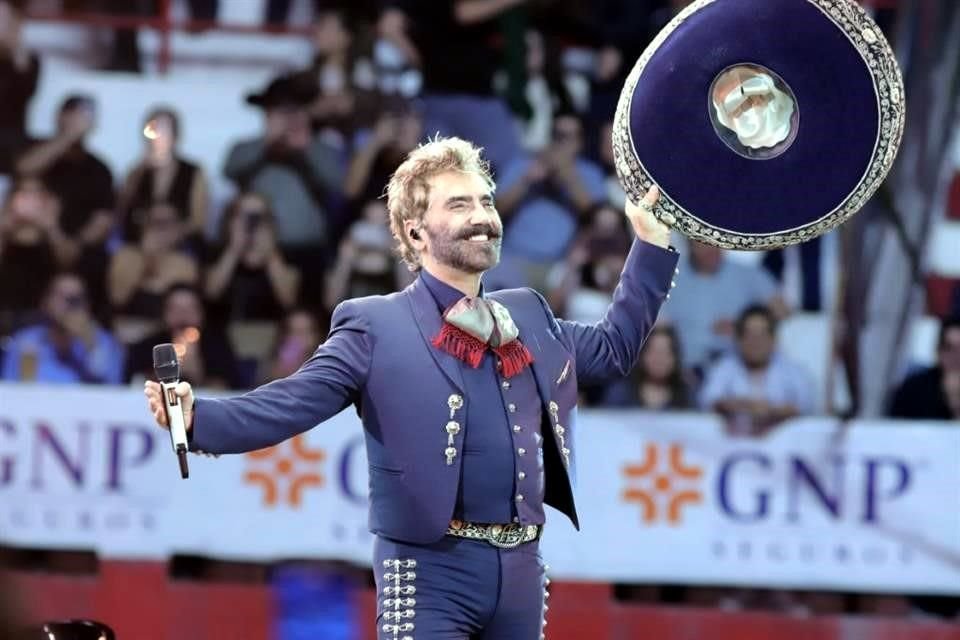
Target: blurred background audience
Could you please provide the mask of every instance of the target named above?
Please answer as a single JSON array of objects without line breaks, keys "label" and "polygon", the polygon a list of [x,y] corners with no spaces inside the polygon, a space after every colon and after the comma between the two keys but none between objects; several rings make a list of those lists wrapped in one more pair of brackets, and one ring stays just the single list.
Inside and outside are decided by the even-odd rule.
[{"label": "blurred background audience", "polygon": [[[331,312],[342,299],[398,291],[414,278],[393,252],[383,188],[408,151],[437,134],[462,136],[482,146],[495,171],[497,205],[505,226],[502,263],[484,279],[484,287],[529,286],[542,292],[557,315],[577,322],[598,322],[612,299],[633,235],[624,218],[625,195],[613,167],[612,117],[623,81],[650,40],[688,0],[366,0],[124,2],[117,0],[0,0],[0,371],[5,382],[136,385],[153,376],[152,345],[172,341],[182,355],[183,378],[201,387],[240,390],[294,373],[326,336]],[[869,406],[859,385],[847,385],[838,354],[861,339],[859,317],[890,326],[892,362],[849,373],[876,382],[878,399],[863,413],[960,426],[960,155],[952,162],[945,148],[937,159],[958,176],[944,212],[931,204],[924,269],[895,299],[892,288],[872,295],[906,315],[899,325],[858,289],[857,268],[886,273],[878,265],[891,244],[854,225],[797,248],[764,253],[735,252],[673,237],[682,258],[675,285],[631,375],[581,392],[582,405],[612,410],[701,411],[719,414],[738,437],[761,437],[796,415],[840,415]],[[733,608],[760,608],[802,615],[848,610],[874,615],[957,614],[952,604],[883,596],[689,589],[686,602]],[[70,15],[154,20],[165,9],[187,25],[159,36],[145,24],[76,21]],[[891,26],[898,2],[866,2]],[[864,262],[855,264],[843,246],[864,246]],[[231,19],[247,10],[249,22],[231,32]],[[954,140],[956,125],[935,135]],[[955,104],[926,106],[953,114]],[[69,50],[63,32],[80,43]]]}]

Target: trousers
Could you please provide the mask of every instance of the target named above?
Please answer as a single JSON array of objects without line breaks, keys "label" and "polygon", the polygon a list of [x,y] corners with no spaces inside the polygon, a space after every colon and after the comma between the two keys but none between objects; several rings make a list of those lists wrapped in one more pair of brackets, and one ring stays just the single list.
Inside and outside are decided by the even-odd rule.
[{"label": "trousers", "polygon": [[449,537],[429,545],[412,545],[377,537],[374,546],[374,569],[377,591],[377,640],[540,640],[545,623],[547,577],[538,539],[511,549],[499,549],[485,542]]}]

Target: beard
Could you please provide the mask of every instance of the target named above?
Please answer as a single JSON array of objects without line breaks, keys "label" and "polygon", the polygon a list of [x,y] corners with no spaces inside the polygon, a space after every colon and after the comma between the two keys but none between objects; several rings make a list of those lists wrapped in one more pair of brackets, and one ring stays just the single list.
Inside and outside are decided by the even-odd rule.
[{"label": "beard", "polygon": [[[495,266],[499,261],[501,246],[501,232],[490,224],[455,230],[448,228],[437,228],[426,226],[425,230],[430,240],[431,255],[439,263],[462,272],[474,274],[483,272]],[[481,234],[487,235],[488,241],[481,243],[470,242],[468,238]]]}]

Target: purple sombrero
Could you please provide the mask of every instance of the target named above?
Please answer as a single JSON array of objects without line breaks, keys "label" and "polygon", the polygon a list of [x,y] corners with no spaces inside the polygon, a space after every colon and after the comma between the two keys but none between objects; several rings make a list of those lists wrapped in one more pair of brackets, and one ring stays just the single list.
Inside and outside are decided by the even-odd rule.
[{"label": "purple sombrero", "polygon": [[886,177],[899,149],[905,112],[902,79],[892,50],[877,25],[851,0],[695,0],[662,30],[635,65],[623,89],[615,117],[613,144],[618,174],[629,196],[637,202],[654,182],[663,192],[655,215],[688,237],[727,248],[766,249],[799,243],[825,233],[858,211]]}]

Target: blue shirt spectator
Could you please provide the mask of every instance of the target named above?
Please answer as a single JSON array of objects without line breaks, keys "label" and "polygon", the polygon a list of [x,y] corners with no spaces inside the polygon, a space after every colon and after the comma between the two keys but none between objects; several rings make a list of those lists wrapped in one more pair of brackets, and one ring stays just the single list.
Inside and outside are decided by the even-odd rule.
[{"label": "blue shirt spectator", "polygon": [[805,370],[776,352],[776,319],[766,306],[756,305],[748,308],[738,317],[735,328],[737,347],[736,352],[726,356],[710,368],[700,394],[700,405],[702,409],[719,413],[727,419],[729,429],[738,435],[760,435],[783,421],[793,417],[812,413],[814,409],[813,383]]},{"label": "blue shirt spectator", "polygon": [[504,236],[504,255],[516,254],[534,262],[550,262],[562,259],[575,236],[581,220],[596,204],[607,201],[607,193],[604,173],[601,168],[581,155],[583,148],[582,122],[574,114],[558,115],[553,126],[552,142],[539,156],[522,156],[507,165],[499,177],[497,206],[506,219],[509,230]]},{"label": "blue shirt spectator", "polygon": [[768,272],[758,266],[745,265],[726,258],[722,249],[690,240],[689,251],[685,252],[671,297],[666,303],[662,313],[677,329],[685,356],[684,366],[693,369],[706,368],[716,356],[725,354],[733,346],[734,320],[750,305],[762,304],[771,307],[779,318],[786,314],[786,306],[782,301],[777,283]]},{"label": "blue shirt spectator", "polygon": [[2,380],[56,383],[118,384],[122,381],[124,354],[122,347],[109,333],[97,325],[89,311],[89,303],[83,283],[76,275],[62,274],[54,279],[45,297],[43,306],[46,319],[42,322],[17,331],[9,341],[2,371]]}]

